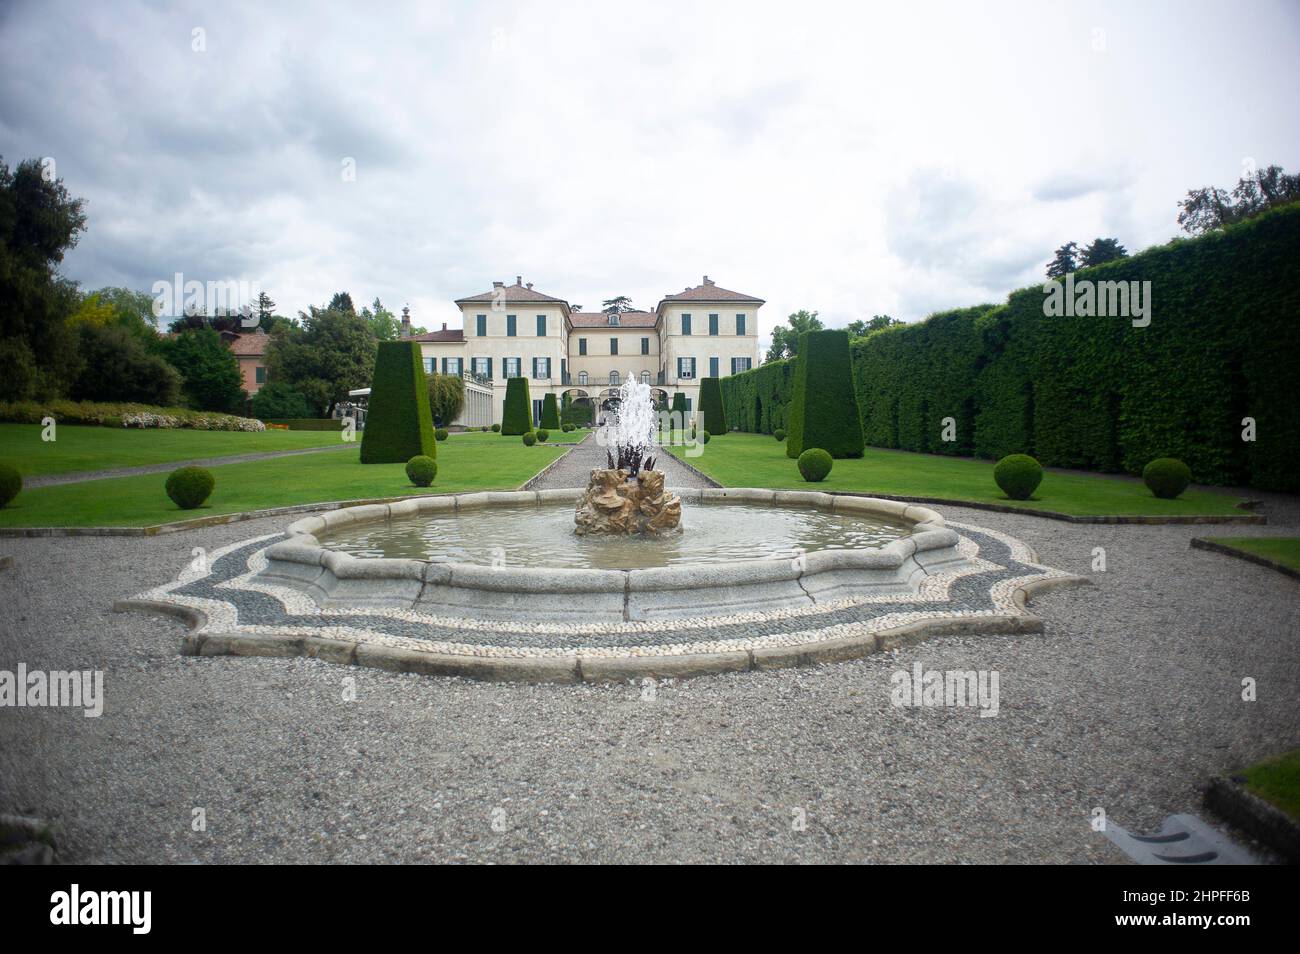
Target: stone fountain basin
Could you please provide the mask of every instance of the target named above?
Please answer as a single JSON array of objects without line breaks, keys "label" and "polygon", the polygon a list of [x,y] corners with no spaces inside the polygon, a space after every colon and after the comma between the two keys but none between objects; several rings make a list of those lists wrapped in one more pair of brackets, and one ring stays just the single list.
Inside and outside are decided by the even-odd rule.
[{"label": "stone fountain basin", "polygon": [[412,498],[395,503],[349,507],[295,521],[287,529],[288,539],[267,548],[258,579],[304,593],[323,609],[373,608],[413,610],[425,615],[489,621],[594,623],[725,616],[822,604],[836,600],[915,593],[931,570],[949,571],[969,562],[958,550],[959,537],[933,509],[898,501],[814,492],[735,488],[676,491],[686,505],[722,500],[786,507],[813,507],[835,512],[877,515],[912,525],[910,534],[875,549],[814,551],[800,558],[760,559],[623,570],[489,566],[408,559],[359,558],[320,546],[315,534],[345,525],[490,507],[577,501],[584,491],[577,489],[479,493]]}]

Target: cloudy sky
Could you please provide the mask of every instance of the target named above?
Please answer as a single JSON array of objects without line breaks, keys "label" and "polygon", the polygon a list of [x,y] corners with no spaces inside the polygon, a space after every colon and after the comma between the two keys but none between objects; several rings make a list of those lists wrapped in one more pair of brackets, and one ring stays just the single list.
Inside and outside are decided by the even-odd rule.
[{"label": "cloudy sky", "polygon": [[589,307],[620,293],[644,308],[708,274],[721,285],[765,298],[763,335],[796,308],[817,309],[831,326],[881,312],[914,321],[938,309],[1004,299],[1007,291],[1036,281],[1056,245],[1108,235],[1137,250],[1177,235],[1176,202],[1193,185],[1232,185],[1250,161],[1300,170],[1300,2],[1159,3],[624,3],[620,2],[260,4],[0,1],[0,150],[7,162],[49,156],[72,193],[88,199],[89,228],[64,270],[89,288],[112,284],[145,289],[179,271],[188,279],[258,281],[289,315],[346,288],[360,305],[378,296],[395,310],[408,301],[417,325],[460,324],[452,300],[521,274],[540,290]]}]

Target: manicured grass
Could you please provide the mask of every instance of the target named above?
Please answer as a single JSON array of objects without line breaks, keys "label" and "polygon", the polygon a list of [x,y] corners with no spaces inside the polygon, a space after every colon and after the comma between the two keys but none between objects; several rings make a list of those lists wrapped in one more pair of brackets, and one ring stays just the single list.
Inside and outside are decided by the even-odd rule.
[{"label": "manicured grass", "polygon": [[255,433],[182,429],[136,429],[91,426],[57,425],[54,442],[41,441],[41,425],[2,423],[0,427],[0,460],[14,465],[23,476],[47,475],[142,466],[167,462],[289,450],[338,446],[342,441],[338,432],[270,430]]},{"label": "manicured grass", "polygon": [[217,486],[204,507],[182,512],[163,492],[167,474],[162,473],[26,489],[0,512],[0,527],[63,526],[144,526],[221,514],[335,500],[383,498],[416,494],[515,489],[566,450],[541,444],[528,449],[517,438],[490,448],[479,442],[450,440],[438,443],[438,474],[431,488],[415,488],[405,476],[403,463],[360,465],[358,448],[212,467]]},{"label": "manicured grass", "polygon": [[1048,471],[1030,501],[1008,500],[992,480],[994,462],[914,453],[868,447],[863,458],[836,460],[828,479],[815,485],[803,481],[794,461],[785,457],[785,445],[770,436],[734,432],[713,439],[698,457],[690,457],[681,446],[669,451],[726,486],[852,492],[979,502],[1081,515],[1223,515],[1243,513],[1234,508],[1239,498],[1213,491],[1189,490],[1176,500],[1159,500],[1139,481],[1104,476]]},{"label": "manicured grass", "polygon": [[1248,790],[1293,816],[1300,818],[1300,748],[1276,758],[1252,766],[1241,773],[1245,776]]},{"label": "manicured grass", "polygon": [[1300,538],[1292,537],[1206,537],[1208,541],[1271,560],[1300,572]]},{"label": "manicured grass", "polygon": [[[513,443],[521,443],[521,435],[512,435],[504,436],[495,432],[468,431],[450,433],[447,442],[440,442],[440,447],[449,442],[474,443],[497,445]],[[550,430],[547,443],[575,443],[579,441],[589,433],[591,429],[580,429],[566,434],[558,430]]]}]

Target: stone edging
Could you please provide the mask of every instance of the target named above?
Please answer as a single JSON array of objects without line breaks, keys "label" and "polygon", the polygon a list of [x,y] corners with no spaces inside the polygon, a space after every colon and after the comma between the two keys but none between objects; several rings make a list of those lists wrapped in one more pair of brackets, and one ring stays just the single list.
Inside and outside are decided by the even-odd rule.
[{"label": "stone edging", "polygon": [[1207,808],[1280,854],[1293,864],[1300,863],[1300,822],[1270,803],[1249,791],[1243,783],[1221,775],[1211,780],[1204,796],[1204,802]]},{"label": "stone edging", "polygon": [[[686,678],[724,672],[758,671],[842,662],[911,645],[939,635],[1038,634],[1045,628],[1042,619],[1026,611],[1019,615],[958,618],[939,616],[868,634],[787,647],[667,656],[593,656],[580,653],[558,657],[489,657],[454,655],[305,635],[190,633],[183,638],[181,654],[193,656],[314,657],[332,663],[377,668],[392,672],[461,677],[482,681],[541,683],[595,683],[654,678]],[[114,602],[113,612],[143,611],[170,615],[194,630],[201,630],[208,620],[201,610],[162,601],[136,598]],[[1061,576],[1024,583],[1012,596],[1023,611],[1029,598],[1052,587],[1091,582],[1080,576]]]},{"label": "stone edging", "polygon": [[[1190,548],[1200,549],[1225,555],[1266,567],[1296,579],[1300,579],[1300,571],[1294,568],[1269,558],[1204,538],[1192,538],[1190,542]],[[1267,539],[1265,536],[1259,539]]]}]

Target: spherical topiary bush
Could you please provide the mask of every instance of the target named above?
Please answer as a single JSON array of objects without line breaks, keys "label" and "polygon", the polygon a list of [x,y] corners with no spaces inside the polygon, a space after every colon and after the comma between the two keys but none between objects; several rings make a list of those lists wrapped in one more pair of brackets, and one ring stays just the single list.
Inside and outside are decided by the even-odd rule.
[{"label": "spherical topiary bush", "polygon": [[786,433],[784,429],[778,428],[773,432],[774,439],[779,442],[783,442],[786,437]]},{"label": "spherical topiary bush", "polygon": [[527,432],[522,435],[522,441],[525,446],[531,447],[537,442],[537,438],[533,432]]},{"label": "spherical topiary bush", "polygon": [[707,444],[710,440],[712,435],[709,431],[705,430],[702,434],[701,440],[703,444]]},{"label": "spherical topiary bush", "polygon": [[481,432],[489,432],[490,428],[486,425],[482,425],[480,429]]},{"label": "spherical topiary bush", "polygon": [[19,472],[12,465],[0,463],[0,508],[2,508],[15,498],[22,488],[22,478]]},{"label": "spherical topiary bush", "polygon": [[500,431],[501,427],[499,423],[495,423],[491,425],[491,431],[495,433]]},{"label": "spherical topiary bush", "polygon": [[408,460],[405,466],[405,471],[408,478],[416,487],[429,487],[436,477],[437,469],[437,464],[434,459],[423,455],[417,455]]},{"label": "spherical topiary bush", "polygon": [[448,439],[449,433],[447,429],[443,428],[439,428],[435,430],[435,437],[437,441],[444,441]]},{"label": "spherical topiary bush", "polygon": [[802,453],[797,460],[797,466],[805,481],[812,482],[822,482],[830,472],[833,466],[833,459],[828,451],[818,448],[810,448]]},{"label": "spherical topiary bush", "polygon": [[537,442],[544,442],[548,440],[550,435],[548,429],[540,428],[534,432]]},{"label": "spherical topiary bush", "polygon": [[210,495],[215,485],[215,479],[211,472],[203,468],[195,467],[182,467],[172,472],[166,480],[165,489],[169,498],[181,509],[195,509],[202,505]]},{"label": "spherical topiary bush", "polygon": [[994,480],[1009,499],[1022,500],[1028,499],[1041,482],[1044,470],[1037,460],[1030,456],[1022,454],[1014,454],[1002,458],[994,467]]},{"label": "spherical topiary bush", "polygon": [[1146,485],[1158,499],[1176,499],[1187,487],[1191,481],[1191,473],[1189,467],[1180,460],[1172,458],[1159,458],[1148,463],[1144,469],[1142,476]]}]

